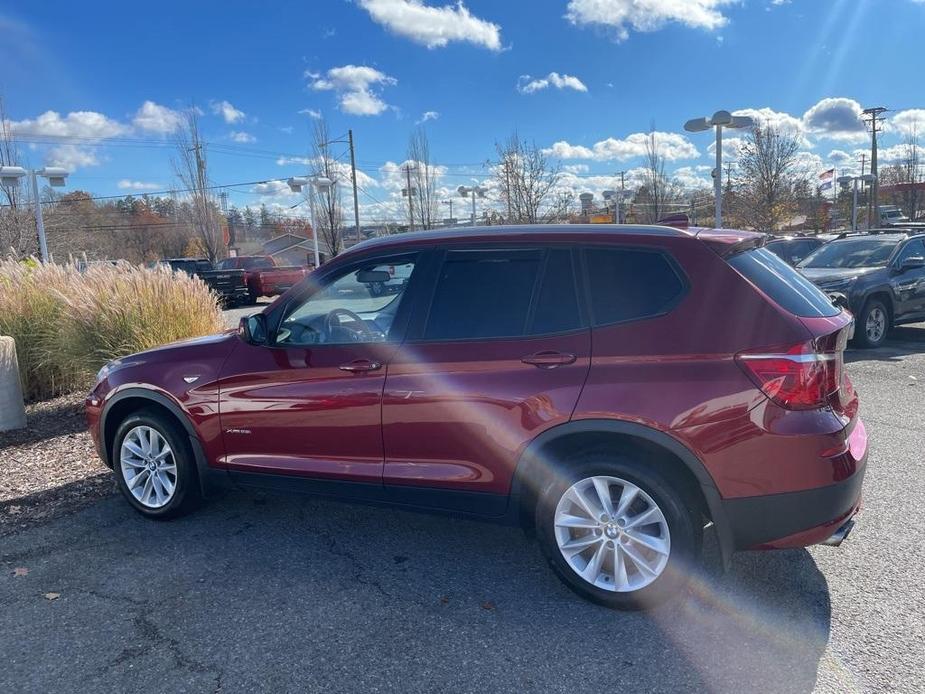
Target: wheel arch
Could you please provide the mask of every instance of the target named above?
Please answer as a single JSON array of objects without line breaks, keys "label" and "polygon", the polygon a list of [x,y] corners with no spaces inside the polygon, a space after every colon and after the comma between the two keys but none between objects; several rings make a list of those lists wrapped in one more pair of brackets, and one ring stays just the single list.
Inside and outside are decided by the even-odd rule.
[{"label": "wheel arch", "polygon": [[101,451],[103,455],[103,461],[109,468],[114,468],[113,447],[115,434],[120,424],[131,414],[140,410],[152,410],[168,416],[178,424],[186,434],[189,445],[195,461],[200,489],[205,496],[215,485],[214,475],[208,466],[203,447],[198,434],[188,416],[178,403],[163,393],[145,388],[129,388],[119,392],[108,400],[101,413],[100,421]]},{"label": "wheel arch", "polygon": [[724,562],[728,560],[733,550],[733,537],[723,509],[721,496],[710,474],[699,457],[678,440],[667,433],[639,423],[620,420],[585,419],[572,421],[549,429],[535,438],[522,453],[515,468],[511,489],[512,509],[526,527],[530,526],[537,496],[557,467],[568,464],[568,459],[593,452],[618,450],[640,456],[656,465],[661,472],[682,486],[682,491],[690,493],[704,515],[714,524]]}]

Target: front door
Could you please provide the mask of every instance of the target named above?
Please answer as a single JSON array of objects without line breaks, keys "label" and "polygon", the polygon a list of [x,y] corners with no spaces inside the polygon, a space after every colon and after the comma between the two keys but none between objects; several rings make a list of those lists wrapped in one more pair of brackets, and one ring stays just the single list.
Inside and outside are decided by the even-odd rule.
[{"label": "front door", "polygon": [[[569,421],[590,365],[590,332],[579,308],[573,252],[567,247],[501,250],[449,250],[442,260],[426,319],[409,328],[409,337],[389,365],[383,401],[383,433],[386,457],[384,483],[394,495],[425,502],[424,487],[439,488],[450,494],[433,495],[434,505],[464,507],[469,500],[483,504],[477,510],[492,512],[484,504],[500,509],[510,488],[515,463],[523,447],[544,429]],[[452,492],[480,492],[484,494],[461,496]]]},{"label": "front door", "polygon": [[[912,268],[895,276],[893,281],[898,300],[896,307],[896,318],[902,320],[908,320],[925,314],[925,268]],[[911,239],[902,249],[894,262],[894,267],[899,269],[906,258],[919,257],[925,257],[925,243],[920,239]]]},{"label": "front door", "polygon": [[[414,257],[403,256],[383,262],[372,260],[345,269],[322,281],[322,286],[281,306],[278,326],[269,345],[240,344],[226,362],[220,384],[220,414],[226,451],[225,463],[230,471],[290,475],[380,483],[384,461],[381,426],[381,399],[387,366],[395,351],[405,316],[405,290],[414,268]],[[403,269],[402,281],[395,281],[389,269],[397,264]]]}]

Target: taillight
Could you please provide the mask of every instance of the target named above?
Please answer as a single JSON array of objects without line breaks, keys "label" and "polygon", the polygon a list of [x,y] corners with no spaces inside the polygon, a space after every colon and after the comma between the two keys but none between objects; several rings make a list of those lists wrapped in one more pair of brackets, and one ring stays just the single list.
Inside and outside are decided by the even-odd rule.
[{"label": "taillight", "polygon": [[783,407],[794,410],[815,409],[826,405],[830,396],[836,393],[840,387],[843,369],[841,350],[818,353],[812,343],[802,343],[782,351],[764,350],[756,352],[744,352],[737,355],[736,360],[746,373],[768,397]]}]

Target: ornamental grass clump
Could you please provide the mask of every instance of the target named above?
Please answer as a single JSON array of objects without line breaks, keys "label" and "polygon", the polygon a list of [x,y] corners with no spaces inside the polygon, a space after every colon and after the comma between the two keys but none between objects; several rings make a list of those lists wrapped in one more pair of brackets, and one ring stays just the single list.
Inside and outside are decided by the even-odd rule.
[{"label": "ornamental grass clump", "polygon": [[41,399],[87,387],[98,369],[109,360],[180,339],[218,332],[223,326],[221,312],[215,297],[201,281],[165,268],[143,269],[124,263],[114,266],[93,266],[82,272],[74,265],[42,265],[32,261],[22,262],[8,260],[0,262],[0,334],[13,336],[16,342],[24,391],[28,400]]}]

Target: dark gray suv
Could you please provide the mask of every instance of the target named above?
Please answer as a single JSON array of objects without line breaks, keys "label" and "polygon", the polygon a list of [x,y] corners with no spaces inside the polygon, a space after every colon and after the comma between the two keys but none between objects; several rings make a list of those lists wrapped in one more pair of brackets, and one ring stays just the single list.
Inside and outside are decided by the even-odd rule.
[{"label": "dark gray suv", "polygon": [[797,266],[800,271],[835,300],[850,309],[856,317],[855,341],[859,346],[872,348],[882,345],[891,327],[925,320],[925,234],[891,232],[885,233],[850,234],[824,245],[808,256]]}]

